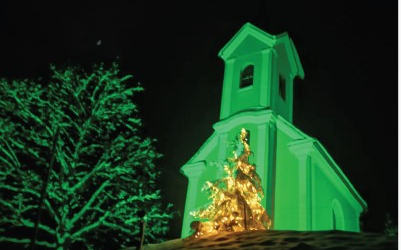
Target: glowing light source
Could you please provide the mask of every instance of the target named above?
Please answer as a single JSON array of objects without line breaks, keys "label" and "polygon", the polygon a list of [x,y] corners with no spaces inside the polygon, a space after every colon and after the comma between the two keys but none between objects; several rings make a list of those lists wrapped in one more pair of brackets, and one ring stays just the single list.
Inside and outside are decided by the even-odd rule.
[{"label": "glowing light source", "polygon": [[202,191],[208,192],[211,203],[199,210],[191,212],[190,214],[201,221],[190,224],[193,231],[193,237],[198,238],[203,235],[212,235],[221,232],[238,232],[246,230],[265,230],[270,228],[272,222],[264,208],[260,203],[263,196],[263,192],[260,178],[256,171],[256,167],[247,161],[252,152],[247,141],[247,132],[243,127],[236,141],[236,145],[233,152],[234,158],[229,158],[224,167],[225,176],[222,178],[213,182],[206,182]]}]

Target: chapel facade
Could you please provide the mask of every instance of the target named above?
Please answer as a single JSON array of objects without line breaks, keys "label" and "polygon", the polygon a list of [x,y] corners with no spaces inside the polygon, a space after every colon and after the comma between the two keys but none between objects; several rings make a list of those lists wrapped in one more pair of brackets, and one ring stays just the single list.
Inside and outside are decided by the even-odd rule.
[{"label": "chapel facade", "polygon": [[224,161],[232,152],[228,144],[244,127],[249,133],[249,143],[254,154],[250,161],[256,165],[256,169],[262,180],[264,195],[262,203],[273,222],[271,228],[275,230],[340,230],[360,232],[359,219],[362,212],[367,210],[367,205],[333,159],[318,140],[305,134],[292,123],[293,109],[293,82],[295,77],[304,78],[304,72],[294,44],[287,33],[275,36],[267,33],[247,22],[222,49],[219,53],[225,64],[220,120],[213,125],[214,132],[190,160],[181,168],[181,172],[188,178],[188,187],[183,218],[182,237],[188,236],[190,232],[190,223],[196,219],[189,214],[208,203],[206,194],[201,191],[203,183],[221,178],[223,172],[217,168],[210,167],[211,163]]}]

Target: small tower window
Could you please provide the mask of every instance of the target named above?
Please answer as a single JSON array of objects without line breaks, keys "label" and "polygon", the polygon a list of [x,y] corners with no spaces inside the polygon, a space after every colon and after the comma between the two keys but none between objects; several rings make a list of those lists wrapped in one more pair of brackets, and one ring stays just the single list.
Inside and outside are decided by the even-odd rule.
[{"label": "small tower window", "polygon": [[252,85],[253,84],[254,72],[254,67],[253,65],[249,65],[244,69],[242,70],[240,78],[240,88],[244,88]]},{"label": "small tower window", "polygon": [[279,78],[279,94],[281,98],[285,101],[286,99],[286,80],[280,73]]}]

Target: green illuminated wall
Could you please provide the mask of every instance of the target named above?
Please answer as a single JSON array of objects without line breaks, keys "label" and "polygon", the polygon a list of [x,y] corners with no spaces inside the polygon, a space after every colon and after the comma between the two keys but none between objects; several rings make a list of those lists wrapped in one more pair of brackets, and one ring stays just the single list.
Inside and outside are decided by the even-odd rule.
[{"label": "green illuminated wall", "polygon": [[[250,133],[250,146],[254,153],[249,162],[255,163],[262,181],[265,197],[261,202],[273,220],[273,230],[324,230],[335,229],[359,232],[359,215],[367,206],[337,165],[319,142],[303,133],[292,124],[293,100],[293,79],[298,76],[303,79],[304,73],[297,52],[287,33],[273,37],[247,22],[220,52],[219,56],[224,60],[225,66],[220,121],[213,126],[215,131],[199,150],[181,169],[182,173],[188,177],[188,187],[182,229],[182,237],[188,236],[190,230],[189,225],[194,219],[188,214],[209,202],[206,195],[200,191],[205,181],[211,181],[219,178],[222,172],[214,163],[221,162],[232,154],[229,144],[244,126]],[[241,87],[251,75],[252,82],[249,86]],[[253,75],[245,70],[249,65],[253,65]]]}]

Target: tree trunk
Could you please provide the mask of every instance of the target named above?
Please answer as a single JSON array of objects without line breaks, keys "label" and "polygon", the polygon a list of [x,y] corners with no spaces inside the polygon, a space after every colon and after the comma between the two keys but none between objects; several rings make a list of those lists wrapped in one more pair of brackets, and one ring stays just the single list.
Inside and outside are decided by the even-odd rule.
[{"label": "tree trunk", "polygon": [[43,208],[44,201],[46,197],[46,192],[49,180],[51,175],[51,171],[53,167],[56,153],[56,148],[58,137],[59,137],[60,129],[61,128],[57,127],[56,132],[53,138],[53,143],[51,153],[51,157],[48,170],[47,177],[42,187],[38,210],[37,220],[35,221],[33,237],[30,243],[30,249],[33,250],[35,246],[38,234],[38,228],[41,218],[42,206]]}]

